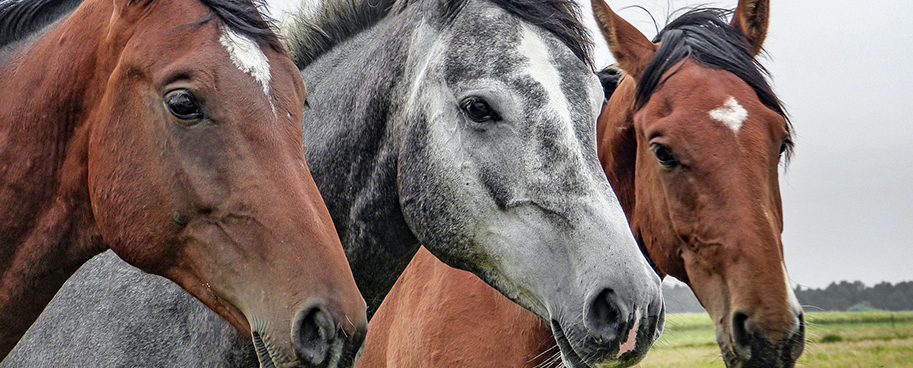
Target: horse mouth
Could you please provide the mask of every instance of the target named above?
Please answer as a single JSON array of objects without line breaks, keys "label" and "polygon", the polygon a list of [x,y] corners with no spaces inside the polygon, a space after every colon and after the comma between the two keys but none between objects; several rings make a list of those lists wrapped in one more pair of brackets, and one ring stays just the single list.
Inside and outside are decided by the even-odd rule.
[{"label": "horse mouth", "polygon": [[270,355],[269,350],[260,335],[258,331],[252,331],[252,337],[255,348],[256,353],[262,367],[263,368],[277,368],[275,364]]},{"label": "horse mouth", "polygon": [[[366,336],[366,330],[359,330],[349,339],[355,342],[347,345],[345,339],[336,339],[332,344],[323,363],[317,366],[327,368],[348,367],[353,366],[360,356],[364,351],[364,340]],[[252,331],[252,338],[257,357],[260,363],[260,368],[282,368],[287,366],[287,364],[278,364],[270,352],[268,337],[265,340],[260,333],[256,331]],[[296,367],[304,367],[309,365],[301,365],[300,362],[293,365]]]},{"label": "horse mouth", "polygon": [[779,344],[772,344],[756,336],[750,348],[751,353],[746,356],[741,356],[737,354],[731,344],[719,344],[722,354],[724,362],[727,368],[794,368],[804,346],[804,330],[786,339]]},{"label": "horse mouth", "polygon": [[551,323],[552,330],[558,346],[560,350],[563,361],[568,368],[591,368],[593,366],[585,362],[581,356],[576,352],[562,328],[556,320],[552,320]]}]

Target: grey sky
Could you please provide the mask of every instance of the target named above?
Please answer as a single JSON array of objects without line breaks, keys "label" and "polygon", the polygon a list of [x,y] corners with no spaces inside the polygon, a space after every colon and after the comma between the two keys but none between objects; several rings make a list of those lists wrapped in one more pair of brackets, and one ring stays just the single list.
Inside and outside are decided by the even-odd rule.
[{"label": "grey sky", "polygon": [[[913,23],[908,19],[913,10],[913,2],[906,0],[883,0],[875,3],[843,0],[773,0],[770,30],[765,46],[769,56],[763,61],[773,76],[774,88],[787,107],[796,130],[796,154],[787,171],[780,170],[785,217],[784,246],[787,266],[793,282],[806,287],[822,287],[836,280],[860,280],[870,285],[883,281],[895,282],[913,280],[913,229],[913,143],[913,126],[910,122],[913,111]],[[651,38],[656,33],[653,24],[642,9],[624,7],[637,4],[649,10],[661,26],[670,10],[696,4],[733,8],[738,1],[644,0],[608,0],[609,5]],[[596,37],[598,66],[611,64],[611,57],[592,21],[588,2],[583,2],[585,17]],[[300,0],[267,0],[276,15],[293,10],[300,4]]]}]

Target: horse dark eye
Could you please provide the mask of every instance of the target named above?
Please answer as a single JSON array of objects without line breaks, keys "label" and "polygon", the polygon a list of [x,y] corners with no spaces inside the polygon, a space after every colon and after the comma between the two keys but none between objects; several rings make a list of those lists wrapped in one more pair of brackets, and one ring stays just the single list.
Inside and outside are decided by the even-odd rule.
[{"label": "horse dark eye", "polygon": [[654,143],[651,146],[651,150],[656,156],[660,164],[667,168],[672,168],[680,164],[672,154],[671,149],[663,145]]},{"label": "horse dark eye", "polygon": [[164,102],[169,112],[180,120],[200,120],[204,115],[193,95],[188,90],[175,90],[167,94],[164,99]]},{"label": "horse dark eye", "polygon": [[784,139],[780,146],[779,153],[781,156],[793,145],[792,141],[787,138],[788,139]]},{"label": "horse dark eye", "polygon": [[461,107],[469,117],[471,120],[478,122],[495,121],[500,120],[500,116],[490,107],[486,101],[478,97],[468,97],[461,102]]}]

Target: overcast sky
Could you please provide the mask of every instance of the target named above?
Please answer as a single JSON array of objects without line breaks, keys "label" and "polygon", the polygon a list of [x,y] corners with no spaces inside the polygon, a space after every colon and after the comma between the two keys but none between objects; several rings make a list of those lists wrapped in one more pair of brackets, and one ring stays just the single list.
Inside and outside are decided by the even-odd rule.
[{"label": "overcast sky", "polygon": [[[908,17],[913,11],[913,0],[881,0],[876,3],[844,0],[773,0],[769,34],[765,45],[768,55],[764,60],[773,77],[774,88],[787,107],[796,130],[796,154],[787,171],[781,170],[781,189],[784,203],[785,229],[783,236],[786,261],[793,283],[808,287],[823,287],[836,280],[860,280],[870,286],[881,281],[913,281],[913,141],[913,24]],[[738,1],[644,0],[608,0],[609,5],[652,39],[656,32],[653,23],[642,9],[624,7],[636,4],[648,9],[662,27],[670,10],[701,3],[732,9]],[[267,0],[277,18],[298,6],[300,0]],[[597,38],[597,66],[609,65],[612,59],[601,38]],[[587,23],[598,37],[588,4],[583,6]]]}]

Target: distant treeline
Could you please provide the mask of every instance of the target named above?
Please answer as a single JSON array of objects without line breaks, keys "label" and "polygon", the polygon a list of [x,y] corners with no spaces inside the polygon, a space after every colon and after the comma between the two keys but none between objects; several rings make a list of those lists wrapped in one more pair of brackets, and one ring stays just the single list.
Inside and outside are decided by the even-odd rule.
[{"label": "distant treeline", "polygon": [[689,287],[682,285],[673,285],[667,282],[663,282],[663,295],[667,313],[680,313],[703,312],[705,311]]},{"label": "distant treeline", "polygon": [[803,289],[797,286],[796,293],[797,297],[806,310],[844,311],[854,308],[865,307],[889,311],[913,310],[913,280],[894,284],[883,282],[869,288],[859,281],[851,282],[843,281],[839,283],[832,283],[824,289]]},{"label": "distant treeline", "polygon": [[[913,310],[913,281],[902,282],[895,284],[884,282],[868,287],[860,281],[851,282],[843,281],[832,283],[825,288],[821,289],[796,287],[795,293],[803,308],[808,311],[833,311],[866,310],[906,311]],[[703,312],[704,310],[691,291],[687,286],[664,284],[663,291],[668,313]]]}]

